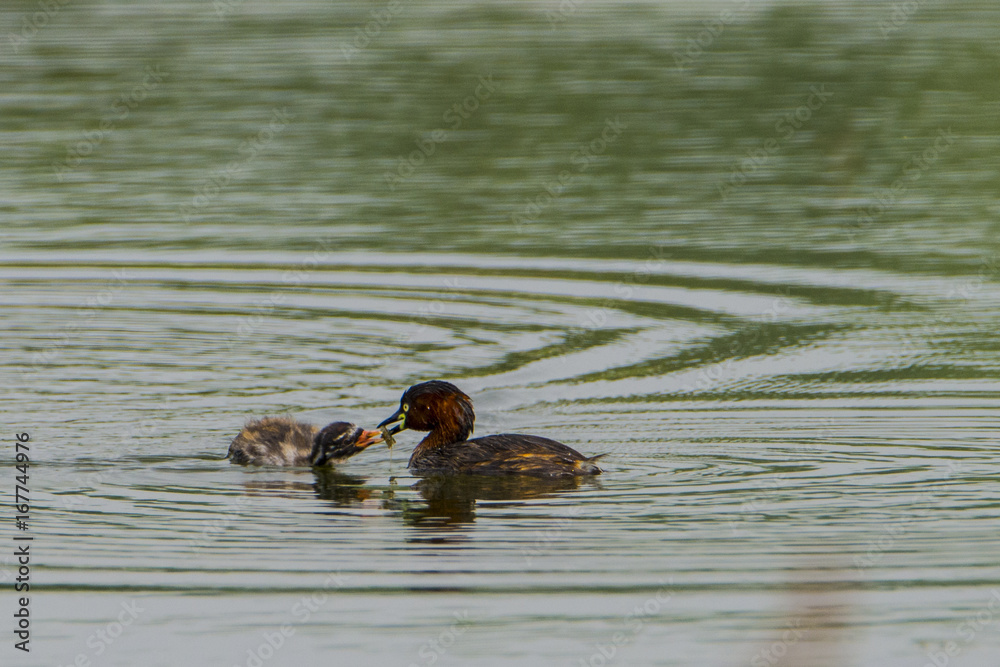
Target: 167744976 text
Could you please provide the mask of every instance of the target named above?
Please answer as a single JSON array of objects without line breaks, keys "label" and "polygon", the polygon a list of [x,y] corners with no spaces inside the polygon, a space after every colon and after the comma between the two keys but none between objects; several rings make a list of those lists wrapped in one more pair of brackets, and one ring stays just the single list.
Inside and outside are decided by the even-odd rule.
[{"label": "167744976 text", "polygon": [[14,629],[15,641],[14,645],[16,649],[26,652],[30,652],[30,614],[29,605],[30,599],[27,594],[30,590],[30,548],[33,537],[27,534],[30,513],[29,469],[30,465],[29,446],[30,434],[23,432],[15,435],[15,486],[14,490],[15,502],[15,526],[24,533],[13,536],[14,555],[18,566],[14,589],[20,595],[16,601],[16,610],[13,615],[15,623]]}]

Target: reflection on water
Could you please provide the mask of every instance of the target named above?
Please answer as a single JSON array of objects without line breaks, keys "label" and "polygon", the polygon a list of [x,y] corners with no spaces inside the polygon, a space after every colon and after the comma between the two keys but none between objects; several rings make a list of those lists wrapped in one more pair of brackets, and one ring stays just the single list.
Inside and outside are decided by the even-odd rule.
[{"label": "reflection on water", "polygon": [[[0,392],[10,430],[29,431],[38,448],[31,478],[38,586],[32,657],[49,664],[315,664],[319,654],[347,664],[918,665],[994,665],[1000,642],[995,624],[963,625],[969,618],[997,618],[996,432],[1000,422],[996,209],[998,8],[980,2],[547,4],[288,2],[51,4],[17,0],[0,9],[5,30],[0,125],[8,149],[0,173]],[[555,438],[585,453],[608,453],[600,480],[414,478],[404,466],[414,433],[324,471],[233,466],[221,457],[246,417],[285,413],[314,423],[380,421],[409,384],[433,378],[451,379],[476,400],[478,435],[515,431]],[[145,611],[99,655],[87,640],[133,602]]]},{"label": "reflection on water", "polygon": [[[373,480],[327,468],[312,469],[316,481],[311,485],[317,498],[330,502],[338,508],[376,504],[379,509],[402,519],[405,525],[426,529],[445,527],[451,524],[473,523],[476,518],[476,506],[478,501],[489,501],[492,508],[504,507],[503,501],[516,501],[542,497],[576,489],[581,485],[579,478],[540,478],[515,476],[437,475],[421,478],[407,488],[413,492],[397,498],[398,479],[390,477],[386,488],[372,485]],[[285,481],[249,482],[244,485],[246,494],[261,497],[297,497],[310,486],[306,482]],[[595,481],[588,479],[585,483],[599,488]]]},{"label": "reflection on water", "polygon": [[332,502],[337,506],[348,506],[360,504],[378,495],[376,491],[366,487],[366,479],[358,476],[342,473],[332,469],[313,469],[316,478],[313,488],[317,497]]},{"label": "reflection on water", "polygon": [[401,506],[403,521],[409,525],[422,528],[433,528],[444,525],[470,523],[474,522],[477,501],[491,501],[491,508],[504,508],[502,501],[512,501],[543,497],[550,494],[576,489],[581,483],[577,477],[548,479],[516,476],[508,477],[498,477],[467,475],[435,476],[422,478],[414,487],[426,503],[422,506],[414,506],[408,503]]}]

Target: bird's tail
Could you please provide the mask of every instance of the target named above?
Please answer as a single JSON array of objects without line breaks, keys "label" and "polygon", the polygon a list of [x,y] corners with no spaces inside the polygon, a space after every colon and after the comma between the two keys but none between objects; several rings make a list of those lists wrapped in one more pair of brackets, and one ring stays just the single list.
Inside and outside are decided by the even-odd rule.
[{"label": "bird's tail", "polygon": [[577,467],[581,470],[583,474],[588,474],[595,475],[604,472],[594,462],[608,455],[610,453],[603,453],[598,455],[587,457],[583,460],[577,463]]}]

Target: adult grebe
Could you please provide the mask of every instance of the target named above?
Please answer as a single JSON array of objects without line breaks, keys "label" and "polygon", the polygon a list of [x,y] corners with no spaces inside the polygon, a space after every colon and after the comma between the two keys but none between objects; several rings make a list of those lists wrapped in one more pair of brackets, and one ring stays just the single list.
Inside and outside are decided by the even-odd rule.
[{"label": "adult grebe", "polygon": [[265,417],[248,423],[232,441],[227,456],[233,463],[256,465],[295,466],[322,466],[343,460],[382,440],[382,432],[365,430],[351,423],[343,422],[334,422],[321,429],[314,425],[280,417]]},{"label": "adult grebe", "polygon": [[403,394],[398,411],[379,425],[391,435],[407,429],[430,432],[415,448],[409,462],[409,468],[423,473],[442,472],[493,474],[521,474],[541,476],[576,476],[601,474],[601,469],[592,462],[600,457],[587,457],[560,442],[537,436],[514,434],[500,434],[468,440],[473,430],[475,417],[471,399],[454,385],[445,381],[435,380],[413,385]]}]

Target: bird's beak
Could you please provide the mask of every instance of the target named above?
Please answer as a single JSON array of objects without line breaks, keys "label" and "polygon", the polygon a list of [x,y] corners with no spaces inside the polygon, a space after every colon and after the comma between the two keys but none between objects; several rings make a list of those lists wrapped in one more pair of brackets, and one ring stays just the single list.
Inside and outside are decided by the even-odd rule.
[{"label": "bird's beak", "polygon": [[406,429],[405,420],[406,413],[400,408],[390,417],[379,424],[378,428],[388,427],[387,432],[390,436]]},{"label": "bird's beak", "polygon": [[383,440],[382,430],[362,430],[362,432],[355,444],[358,449],[364,449]]}]

